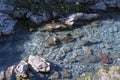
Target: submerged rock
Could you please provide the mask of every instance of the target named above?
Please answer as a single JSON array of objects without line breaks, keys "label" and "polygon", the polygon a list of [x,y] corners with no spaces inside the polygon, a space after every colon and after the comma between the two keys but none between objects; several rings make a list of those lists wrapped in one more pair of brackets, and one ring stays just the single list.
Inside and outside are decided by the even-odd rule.
[{"label": "submerged rock", "polygon": [[59,78],[59,74],[56,70],[50,77],[52,79],[58,79]]},{"label": "submerged rock", "polygon": [[41,58],[42,57],[30,55],[28,61],[28,62],[31,66],[36,72],[49,72],[50,70],[50,63],[46,62],[45,59]]},{"label": "submerged rock", "polygon": [[50,24],[46,24],[45,27],[44,25],[41,31],[57,31],[67,29],[72,27],[70,27],[62,23],[48,23]]},{"label": "submerged rock", "polygon": [[16,67],[15,70],[16,76],[23,78],[27,78],[29,75],[28,76],[29,71],[29,67],[28,63],[22,60]]},{"label": "submerged rock", "polygon": [[61,41],[67,41],[71,39],[73,39],[73,38],[72,34],[68,33],[69,34],[62,35],[57,38]]},{"label": "submerged rock", "polygon": [[57,37],[52,37],[48,39],[47,43],[50,45],[51,45],[55,46],[58,42],[59,41]]}]

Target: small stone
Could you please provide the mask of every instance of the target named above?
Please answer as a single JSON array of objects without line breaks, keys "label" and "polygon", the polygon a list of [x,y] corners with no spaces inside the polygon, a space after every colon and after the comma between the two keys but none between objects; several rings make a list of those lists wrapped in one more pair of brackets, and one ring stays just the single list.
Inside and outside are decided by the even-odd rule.
[{"label": "small stone", "polygon": [[62,77],[65,78],[70,78],[71,75],[69,71],[68,70],[64,70],[60,73],[62,73]]},{"label": "small stone", "polygon": [[92,43],[88,40],[81,40],[80,43],[82,46],[90,46],[88,45]]},{"label": "small stone", "polygon": [[89,62],[92,63],[98,63],[100,60],[100,58],[96,56],[92,55],[91,54],[88,58]]},{"label": "small stone", "polygon": [[69,59],[64,59],[64,62],[67,63],[72,63],[77,61],[76,58],[71,58]]},{"label": "small stone", "polygon": [[85,55],[89,55],[92,54],[92,51],[90,47],[86,46],[82,46],[82,48],[84,52]]},{"label": "small stone", "polygon": [[58,79],[59,78],[59,74],[56,70],[51,76],[50,78],[53,79]]},{"label": "small stone", "polygon": [[41,58],[42,57],[30,55],[28,61],[28,62],[31,66],[36,72],[49,72],[50,70],[50,63],[46,62],[45,59]]},{"label": "small stone", "polygon": [[57,37],[51,37],[51,38],[47,40],[49,41],[47,41],[49,45],[51,45],[55,46],[56,45],[58,41]]},{"label": "small stone", "polygon": [[57,38],[61,41],[67,41],[73,38],[71,34],[69,33],[64,35],[63,35]]},{"label": "small stone", "polygon": [[104,53],[106,54],[101,54],[101,58],[103,63],[109,64],[111,62],[109,57],[108,54]]}]

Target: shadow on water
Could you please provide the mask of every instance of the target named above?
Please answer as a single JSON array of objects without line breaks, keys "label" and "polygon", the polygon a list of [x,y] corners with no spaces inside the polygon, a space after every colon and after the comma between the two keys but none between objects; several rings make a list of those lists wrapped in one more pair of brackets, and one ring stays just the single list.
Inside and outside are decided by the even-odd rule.
[{"label": "shadow on water", "polygon": [[9,66],[13,65],[17,63],[21,60],[21,53],[24,52],[24,47],[23,46],[25,42],[29,40],[29,34],[31,33],[28,32],[26,27],[24,27],[23,22],[18,22],[14,28],[14,34],[10,34],[9,36],[4,36],[0,37],[0,69],[3,69],[8,67]]}]

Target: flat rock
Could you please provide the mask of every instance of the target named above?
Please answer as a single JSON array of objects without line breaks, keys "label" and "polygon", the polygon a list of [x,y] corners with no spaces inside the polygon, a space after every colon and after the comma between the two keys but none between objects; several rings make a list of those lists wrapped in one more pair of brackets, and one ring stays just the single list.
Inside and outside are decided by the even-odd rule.
[{"label": "flat rock", "polygon": [[42,57],[30,55],[28,61],[28,62],[31,66],[36,72],[49,72],[50,70],[50,63],[46,62],[45,59],[41,58]]}]

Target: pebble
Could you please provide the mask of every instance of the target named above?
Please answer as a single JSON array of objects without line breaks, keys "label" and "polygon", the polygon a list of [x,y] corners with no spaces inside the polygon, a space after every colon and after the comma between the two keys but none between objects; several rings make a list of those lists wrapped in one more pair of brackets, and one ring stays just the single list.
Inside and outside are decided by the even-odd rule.
[{"label": "pebble", "polygon": [[56,70],[51,76],[50,78],[53,79],[58,79],[59,78],[59,74]]},{"label": "pebble", "polygon": [[71,75],[69,71],[68,70],[64,70],[60,73],[62,73],[62,77],[65,78],[70,78]]}]

